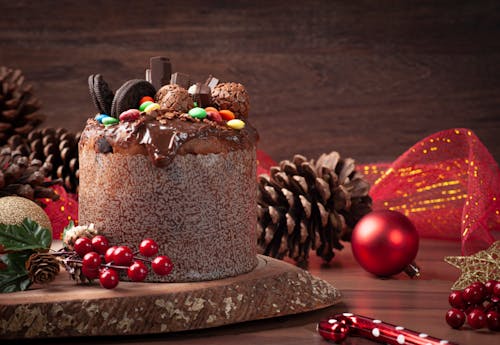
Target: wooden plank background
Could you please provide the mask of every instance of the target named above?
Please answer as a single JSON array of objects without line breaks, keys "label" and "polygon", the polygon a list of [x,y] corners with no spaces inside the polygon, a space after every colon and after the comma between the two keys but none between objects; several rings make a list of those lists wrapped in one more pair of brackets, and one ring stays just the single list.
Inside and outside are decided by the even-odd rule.
[{"label": "wooden plank background", "polygon": [[391,161],[420,139],[439,130],[456,127],[467,127],[474,131],[500,162],[500,3],[496,1],[424,1],[417,2],[365,1],[219,1],[190,0],[180,1],[0,1],[0,64],[22,69],[44,104],[44,111],[49,117],[46,126],[62,126],[78,131],[95,111],[87,91],[88,74],[101,73],[115,90],[128,79],[142,77],[150,56],[163,55],[172,58],[174,70],[189,73],[201,81],[210,73],[224,80],[243,82],[251,94],[251,122],[259,129],[261,136],[260,148],[278,160],[300,153],[313,157],[333,149],[360,162]]}]

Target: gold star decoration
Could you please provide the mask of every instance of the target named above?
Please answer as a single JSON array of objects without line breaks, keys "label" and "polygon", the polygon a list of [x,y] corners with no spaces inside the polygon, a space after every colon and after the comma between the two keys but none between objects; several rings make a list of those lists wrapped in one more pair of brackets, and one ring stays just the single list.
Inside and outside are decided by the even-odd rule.
[{"label": "gold star decoration", "polygon": [[444,258],[444,261],[462,271],[461,275],[452,287],[452,290],[461,290],[473,283],[479,281],[483,283],[491,279],[500,280],[500,240],[493,243],[488,249],[480,251],[472,255],[466,256],[448,256]]}]

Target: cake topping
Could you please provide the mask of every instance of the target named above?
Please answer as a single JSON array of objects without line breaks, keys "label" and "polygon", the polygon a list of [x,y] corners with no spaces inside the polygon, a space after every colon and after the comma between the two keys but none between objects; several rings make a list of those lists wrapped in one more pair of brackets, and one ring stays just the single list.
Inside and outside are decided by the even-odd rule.
[{"label": "cake topping", "polygon": [[120,114],[119,119],[121,121],[129,122],[137,120],[140,116],[140,110],[134,109],[130,109],[126,111],[125,111]]},{"label": "cake topping", "polygon": [[103,77],[99,74],[89,76],[88,81],[90,94],[93,101],[95,105],[100,112],[104,114],[110,114],[111,110],[112,100],[113,102],[114,95],[108,84],[105,82]]},{"label": "cake topping", "polygon": [[150,81],[156,90],[160,89],[162,85],[168,84],[170,82],[171,74],[171,64],[168,58],[159,56],[160,57],[152,57],[150,60],[150,69],[146,69],[146,80]]},{"label": "cake topping", "polygon": [[192,86],[192,82],[190,76],[186,74],[177,72],[175,73],[173,73],[171,77],[170,84],[176,84],[184,88],[184,89],[188,89],[191,84]]},{"label": "cake topping", "polygon": [[198,107],[194,107],[196,108],[192,108],[188,113],[191,117],[201,119],[207,117],[207,113],[205,109]]},{"label": "cake topping", "polygon": [[248,117],[249,109],[249,97],[247,92],[245,88],[242,84],[236,83],[230,82],[232,83],[221,83],[216,86],[212,89],[212,96],[214,105],[220,109],[225,109],[233,111],[238,117],[244,118]]},{"label": "cake topping", "polygon": [[[146,70],[146,80],[133,79],[126,82],[113,94],[109,87],[100,75],[90,76],[89,83],[92,98],[101,113],[88,122],[86,133],[82,138],[82,142],[89,141],[98,153],[141,153],[150,156],[155,165],[166,166],[178,154],[199,154],[222,153],[253,146],[259,136],[254,128],[245,123],[248,116],[249,98],[244,86],[238,83],[219,83],[218,79],[211,76],[204,82],[192,83],[188,74],[174,73],[169,79],[167,75],[171,71],[170,60],[157,57],[150,60],[150,69]],[[169,80],[171,84],[161,85]],[[107,114],[103,111],[112,108]],[[111,107],[108,106],[112,97]]]},{"label": "cake topping", "polygon": [[194,106],[193,101],[187,90],[181,86],[176,84],[169,84],[171,85],[166,85],[160,88],[155,97],[156,102],[160,104],[160,108],[170,111],[188,112]]},{"label": "cake topping", "polygon": [[210,87],[206,85],[199,82],[189,87],[188,92],[191,96],[194,102],[200,107],[206,107],[211,105],[212,103],[211,95],[211,91]]},{"label": "cake topping", "polygon": [[234,129],[238,129],[239,130],[244,128],[245,127],[245,123],[242,120],[238,119],[233,119],[229,121],[228,120],[227,125],[230,127]]},{"label": "cake topping", "polygon": [[152,84],[144,80],[137,79],[133,79],[128,81],[121,86],[116,92],[115,96],[112,103],[111,111],[110,115],[117,118],[123,112],[129,109],[138,108],[139,102],[143,97],[148,96],[152,97],[156,94],[156,90]]}]

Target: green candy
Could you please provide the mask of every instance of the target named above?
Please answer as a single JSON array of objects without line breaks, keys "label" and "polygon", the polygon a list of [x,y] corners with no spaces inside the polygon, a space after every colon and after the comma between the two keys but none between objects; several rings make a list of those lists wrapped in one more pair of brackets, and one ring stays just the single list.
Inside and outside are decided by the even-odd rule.
[{"label": "green candy", "polygon": [[119,120],[113,117],[106,117],[102,119],[102,124],[104,124],[106,126],[112,125],[118,123],[119,121]]},{"label": "green candy", "polygon": [[150,104],[153,104],[153,102],[149,101],[145,101],[147,102],[143,102],[139,107],[139,109],[142,113]]},{"label": "green candy", "polygon": [[205,118],[207,115],[207,111],[206,113],[205,109],[198,107],[194,107],[196,108],[192,108],[188,113],[191,117],[201,119]]}]

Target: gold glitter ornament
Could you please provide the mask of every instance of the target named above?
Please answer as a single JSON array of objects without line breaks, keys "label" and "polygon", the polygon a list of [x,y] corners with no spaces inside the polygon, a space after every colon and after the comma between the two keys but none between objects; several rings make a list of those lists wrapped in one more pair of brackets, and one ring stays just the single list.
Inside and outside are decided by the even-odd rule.
[{"label": "gold glitter ornament", "polygon": [[453,266],[458,268],[462,271],[461,275],[451,288],[453,290],[461,290],[475,282],[485,282],[491,279],[500,280],[500,240],[493,243],[488,249],[480,251],[472,255],[466,256],[448,256],[444,258],[444,261]]},{"label": "gold glitter ornament", "polygon": [[52,233],[52,226],[49,218],[43,209],[33,201],[25,198],[14,196],[0,197],[0,223],[8,225],[19,224],[26,218],[29,218],[38,223],[41,227],[46,228]]}]

